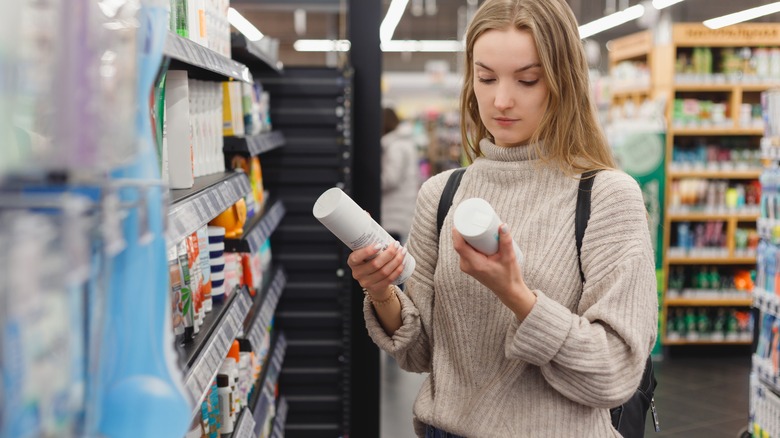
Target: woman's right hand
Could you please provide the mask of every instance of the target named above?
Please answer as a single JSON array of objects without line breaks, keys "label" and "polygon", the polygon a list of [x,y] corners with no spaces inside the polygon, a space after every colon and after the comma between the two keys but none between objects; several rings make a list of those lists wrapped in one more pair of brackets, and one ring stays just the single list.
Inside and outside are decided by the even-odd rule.
[{"label": "woman's right hand", "polygon": [[386,246],[379,244],[359,249],[352,252],[348,258],[348,264],[352,270],[353,278],[374,298],[381,300],[384,296],[388,288],[403,272],[403,261],[407,251],[398,241]]}]

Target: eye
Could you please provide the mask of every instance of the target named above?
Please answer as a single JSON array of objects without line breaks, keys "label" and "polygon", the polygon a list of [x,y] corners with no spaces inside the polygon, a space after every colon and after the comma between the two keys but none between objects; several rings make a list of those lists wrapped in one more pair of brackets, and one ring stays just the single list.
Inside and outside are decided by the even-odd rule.
[{"label": "eye", "polygon": [[539,82],[538,78],[537,80],[529,81],[518,81],[525,86],[530,87],[535,85]]},{"label": "eye", "polygon": [[478,77],[479,82],[487,84],[489,83],[493,83],[495,80],[496,79],[488,78]]}]

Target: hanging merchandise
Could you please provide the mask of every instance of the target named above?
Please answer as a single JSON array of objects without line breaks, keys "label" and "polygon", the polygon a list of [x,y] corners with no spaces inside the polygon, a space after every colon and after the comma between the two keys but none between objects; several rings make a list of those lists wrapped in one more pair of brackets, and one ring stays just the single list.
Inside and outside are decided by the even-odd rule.
[{"label": "hanging merchandise", "polygon": [[95,221],[90,202],[83,197],[67,195],[54,198],[37,196],[13,198],[0,196],[0,280],[0,324],[3,334],[0,340],[0,438],[20,438],[48,436],[80,436],[84,427],[87,348],[84,335],[86,302],[85,287],[89,270],[90,231]]},{"label": "hanging merchandise", "polygon": [[[132,116],[120,121],[133,128],[132,141],[138,148],[137,156],[130,162],[112,172],[112,177],[121,187],[119,193],[121,201],[133,205],[122,220],[123,235],[127,247],[106,263],[110,279],[106,300],[108,315],[101,350],[104,354],[100,367],[101,389],[100,395],[101,413],[98,432],[109,437],[167,437],[184,436],[191,411],[184,394],[181,372],[176,365],[170,309],[168,260],[164,235],[164,198],[147,103],[162,59],[162,51],[167,32],[169,6],[167,0],[143,0],[139,12],[131,18],[138,21],[137,28],[123,26],[121,31],[137,31],[137,52],[127,56],[137,60],[137,70],[129,73],[137,78],[136,93],[125,105],[133,111]],[[128,0],[116,12],[130,7],[133,2]],[[119,27],[122,23],[115,19],[111,23]]]}]

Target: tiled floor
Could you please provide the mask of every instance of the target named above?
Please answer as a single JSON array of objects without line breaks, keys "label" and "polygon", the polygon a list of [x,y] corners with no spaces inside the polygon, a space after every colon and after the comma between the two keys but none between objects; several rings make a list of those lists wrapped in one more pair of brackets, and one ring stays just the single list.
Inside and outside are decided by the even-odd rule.
[{"label": "tiled floor", "polygon": [[[736,438],[748,423],[748,405],[750,358],[746,355],[741,357],[672,358],[656,363],[656,375],[659,385],[656,391],[656,403],[662,429],[660,433],[653,432],[650,418],[647,422],[647,438],[675,437],[696,438]],[[382,355],[381,438],[414,438],[411,424],[413,403],[424,376],[407,373],[399,369],[396,364]]]}]

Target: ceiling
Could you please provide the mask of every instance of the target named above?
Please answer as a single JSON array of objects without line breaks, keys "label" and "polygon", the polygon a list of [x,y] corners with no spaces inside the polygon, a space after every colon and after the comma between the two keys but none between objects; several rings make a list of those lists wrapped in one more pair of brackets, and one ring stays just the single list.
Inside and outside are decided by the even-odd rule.
[{"label": "ceiling", "polygon": [[[337,54],[299,53],[291,45],[298,39],[338,39],[347,37],[347,0],[232,0],[231,4],[251,21],[264,33],[280,40],[280,59],[287,65],[336,65],[338,58]],[[427,0],[411,0],[393,36],[393,39],[417,39],[450,40],[457,39],[465,27],[467,4],[474,4],[478,0],[435,0],[437,14],[416,16],[412,12],[414,2],[424,4]],[[744,9],[770,3],[775,0],[687,0],[666,9],[675,22],[696,22]],[[437,60],[446,61],[452,71],[458,69],[458,55],[443,53],[385,53],[383,57],[383,70],[388,71],[423,71],[428,61]],[[600,18],[608,7],[622,8],[640,3],[640,0],[567,0],[581,24]],[[634,21],[592,37],[603,49],[608,40],[642,30],[638,22]],[[294,15],[296,8],[306,11],[306,26],[303,32],[296,33]],[[756,21],[780,21],[780,13]],[[365,1],[381,1],[386,12],[391,0],[360,0]]]}]

